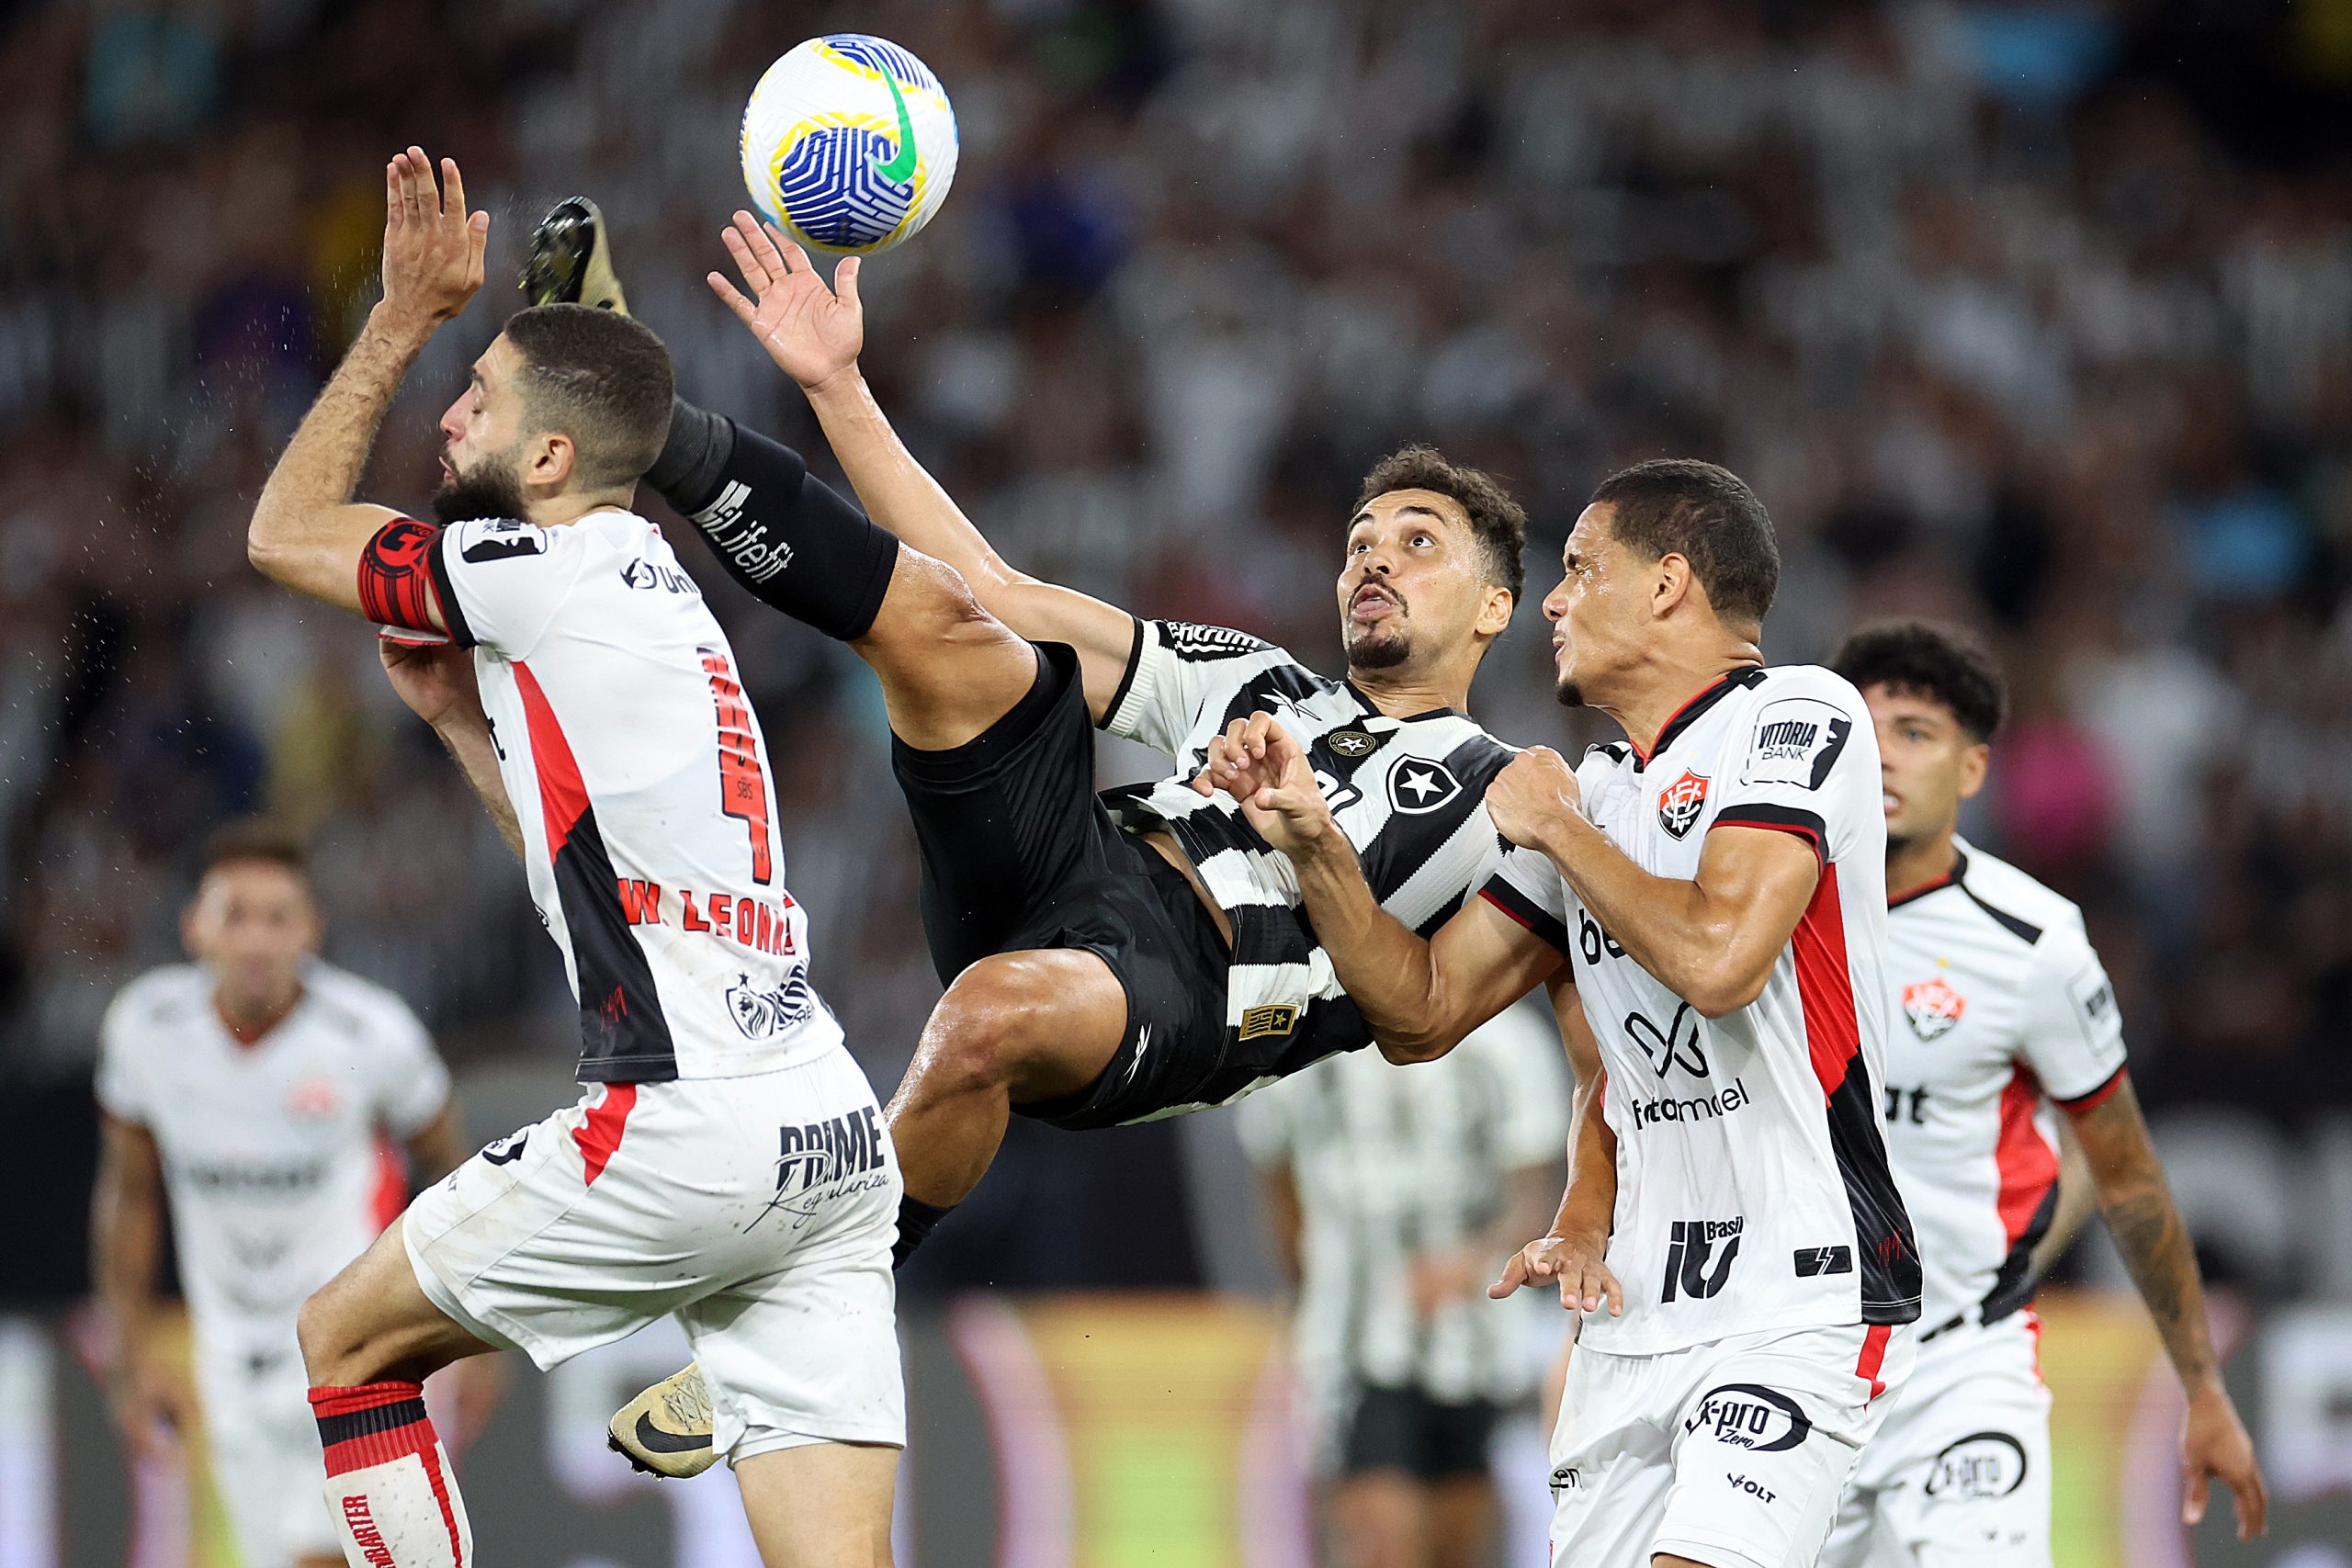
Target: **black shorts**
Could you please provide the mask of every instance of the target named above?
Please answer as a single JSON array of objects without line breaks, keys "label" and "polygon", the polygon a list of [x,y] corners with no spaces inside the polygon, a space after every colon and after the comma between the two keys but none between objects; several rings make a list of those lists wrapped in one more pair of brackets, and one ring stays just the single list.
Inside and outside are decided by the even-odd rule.
[{"label": "black shorts", "polygon": [[1063,948],[1091,951],[1104,960],[1125,991],[1128,1016],[1118,1050],[1103,1074],[1086,1090],[1066,1099],[1014,1104],[1015,1112],[1074,1130],[1120,1124],[1193,1103],[1223,1065],[1228,947],[1191,882],[1153,849],[1118,827],[1094,795],[1094,733],[1073,648],[1043,642],[1037,681],[1030,693],[989,729],[965,746],[928,752],[893,742],[893,765],[915,826],[922,864],[921,909],[930,950],[943,985],[981,958],[1006,952]]},{"label": "black shorts", "polygon": [[1381,1470],[1399,1470],[1418,1480],[1430,1483],[1484,1476],[1489,1473],[1489,1443],[1498,1417],[1498,1407],[1490,1402],[1442,1403],[1416,1389],[1367,1385],[1362,1389],[1347,1426],[1340,1448],[1340,1476],[1346,1477]]}]

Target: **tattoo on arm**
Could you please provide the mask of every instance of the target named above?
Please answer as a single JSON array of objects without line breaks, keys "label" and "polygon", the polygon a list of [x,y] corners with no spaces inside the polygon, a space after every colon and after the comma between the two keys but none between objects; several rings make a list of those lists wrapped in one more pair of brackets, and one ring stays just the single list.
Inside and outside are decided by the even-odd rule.
[{"label": "tattoo on arm", "polygon": [[2194,1247],[2159,1172],[2153,1182],[2137,1183],[2109,1197],[2103,1208],[2111,1234],[2174,1364],[2185,1384],[2209,1376],[2214,1366]]}]

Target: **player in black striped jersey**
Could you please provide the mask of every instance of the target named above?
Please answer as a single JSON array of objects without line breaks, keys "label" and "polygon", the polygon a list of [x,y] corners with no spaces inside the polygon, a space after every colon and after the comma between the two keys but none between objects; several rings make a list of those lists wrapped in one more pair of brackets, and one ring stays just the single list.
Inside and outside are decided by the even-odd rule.
[{"label": "player in black striped jersey", "polygon": [[[858,375],[863,327],[854,258],[830,288],[797,249],[741,213],[725,236],[750,295],[713,275],[713,286],[804,391],[872,521],[808,477],[797,453],[683,404],[651,482],[703,529],[731,572],[769,604],[848,641],[880,674],[922,858],[924,926],[946,991],[888,1112],[909,1178],[902,1254],[979,1179],[1013,1111],[1078,1129],[1149,1119],[1225,1101],[1324,1055],[1371,1043],[1298,909],[1290,872],[1225,796],[1192,786],[1211,739],[1235,719],[1272,708],[1301,734],[1385,902],[1409,926],[1433,930],[1476,888],[1499,854],[1482,792],[1512,754],[1463,713],[1480,659],[1508,624],[1522,579],[1523,513],[1490,479],[1412,448],[1375,468],[1349,519],[1336,592],[1351,665],[1345,680],[1317,675],[1272,645],[1230,629],[1151,620],[1011,569],[901,445]],[[1095,796],[1091,732],[1097,727],[1154,745],[1176,762],[1162,783]]]},{"label": "player in black striped jersey", "polygon": [[[1483,793],[1513,755],[1462,711],[1486,649],[1505,630],[1522,583],[1523,513],[1490,478],[1411,447],[1374,468],[1348,518],[1335,591],[1350,669],[1337,680],[1240,631],[1151,620],[1010,568],[900,443],[863,381],[856,258],[844,259],[831,288],[798,249],[740,212],[725,238],[749,296],[713,273],[713,287],[806,395],[871,520],[809,476],[797,453],[682,402],[649,481],[702,530],[732,575],[767,604],[850,644],[879,676],[893,731],[894,767],[917,829],[925,931],[944,993],[887,1113],[906,1177],[896,1254],[901,1261],[986,1173],[1014,1112],[1079,1130],[1154,1119],[1220,1103],[1371,1037],[1300,909],[1292,873],[1224,795],[1193,785],[1215,737],[1260,710],[1279,711],[1306,747],[1384,907],[1411,928],[1433,931],[1475,892],[1500,857]],[[1169,752],[1175,765],[1158,785],[1095,795],[1092,731],[1098,727]],[[670,1392],[690,1392],[691,1370],[621,1413],[615,1441],[643,1467],[675,1474],[682,1469],[635,1442],[639,1413],[661,1427]]]}]

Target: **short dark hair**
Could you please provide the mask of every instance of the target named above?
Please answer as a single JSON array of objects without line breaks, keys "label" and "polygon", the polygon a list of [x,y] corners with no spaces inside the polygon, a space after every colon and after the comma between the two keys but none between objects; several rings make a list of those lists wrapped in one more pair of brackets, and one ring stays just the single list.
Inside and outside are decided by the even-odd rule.
[{"label": "short dark hair", "polygon": [[232,820],[213,831],[204,842],[198,872],[200,877],[225,864],[247,862],[262,862],[278,865],[307,880],[311,872],[307,847],[301,836],[288,825],[270,818],[255,817]]},{"label": "short dark hair", "polygon": [[1431,446],[1408,445],[1380,459],[1364,477],[1355,505],[1357,511],[1380,495],[1402,490],[1424,490],[1449,497],[1463,506],[1486,559],[1487,580],[1511,592],[1515,602],[1523,595],[1526,513],[1498,479],[1481,469],[1451,462]]},{"label": "short dark hair", "polygon": [[1832,657],[1831,668],[1860,690],[1880,684],[1940,704],[1950,710],[1964,730],[1977,742],[1990,741],[2005,718],[2007,702],[2005,680],[1997,662],[1980,639],[1961,627],[1917,619],[1889,619],[1866,626],[1849,634]]},{"label": "short dark hair", "polygon": [[1609,505],[1611,532],[1618,541],[1655,560],[1673,552],[1686,557],[1715,613],[1724,619],[1760,624],[1774,602],[1781,563],[1772,523],[1761,502],[1743,480],[1720,466],[1691,459],[1668,458],[1645,461],[1609,476],[1592,491],[1589,505]]},{"label": "short dark hair", "polygon": [[503,331],[526,363],[519,383],[527,431],[560,431],[573,439],[583,486],[604,490],[635,482],[652,466],[667,440],[674,385],[671,359],[662,340],[643,323],[612,310],[569,303],[530,307],[510,317]]}]

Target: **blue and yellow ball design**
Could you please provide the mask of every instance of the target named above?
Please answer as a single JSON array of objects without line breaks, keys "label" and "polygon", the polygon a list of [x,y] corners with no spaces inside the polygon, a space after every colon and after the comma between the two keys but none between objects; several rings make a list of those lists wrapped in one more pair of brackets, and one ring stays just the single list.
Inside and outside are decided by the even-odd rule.
[{"label": "blue and yellow ball design", "polygon": [[911,52],[884,39],[862,34],[836,34],[806,40],[777,60],[759,81],[743,112],[741,155],[747,186],[756,208],[805,247],[835,254],[869,254],[895,246],[922,229],[943,203],[955,174],[959,141],[953,109],[938,78]]}]

